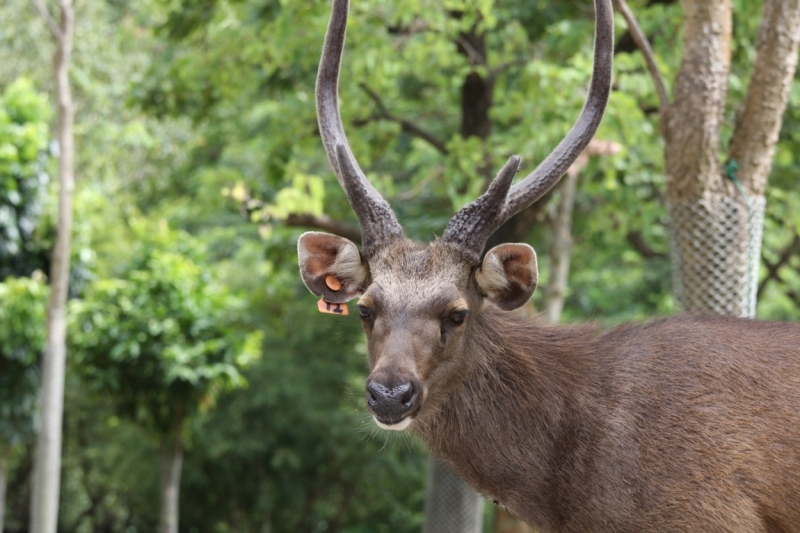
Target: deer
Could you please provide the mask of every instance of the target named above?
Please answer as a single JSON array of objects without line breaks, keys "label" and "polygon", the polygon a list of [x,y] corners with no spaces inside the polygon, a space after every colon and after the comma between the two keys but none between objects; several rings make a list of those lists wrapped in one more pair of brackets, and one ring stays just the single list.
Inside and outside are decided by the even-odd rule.
[{"label": "deer", "polygon": [[488,238],[501,224],[551,190],[592,139],[605,112],[611,88],[614,38],[612,0],[595,0],[595,38],[593,71],[583,110],[572,129],[538,168],[514,184],[522,159],[512,155],[483,195],[456,212],[440,237],[425,245],[407,238],[390,206],[366,178],[349,147],[339,110],[338,87],[350,0],[334,0],[316,83],[319,130],[329,162],[357,217],[362,231],[362,248],[339,235],[305,232],[298,240],[299,268],[305,287],[336,313],[354,298],[367,340],[369,374],[364,397],[370,414],[381,429],[415,433],[432,454],[447,464],[475,489],[542,532],[800,532],[800,326],[730,317],[685,314],[605,329],[592,325],[552,325],[515,311],[528,302],[538,283],[537,256],[529,244],[501,244],[484,252]]}]

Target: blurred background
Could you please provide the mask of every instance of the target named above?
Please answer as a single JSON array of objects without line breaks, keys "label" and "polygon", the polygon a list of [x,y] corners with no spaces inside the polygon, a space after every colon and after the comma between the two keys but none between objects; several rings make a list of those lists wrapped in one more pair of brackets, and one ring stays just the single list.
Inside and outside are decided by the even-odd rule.
[{"label": "blurred background", "polygon": [[[378,431],[364,409],[365,347],[357,317],[323,317],[297,274],[296,241],[301,232],[316,228],[359,240],[357,222],[327,163],[317,132],[313,84],[330,7],[328,0],[75,0],[75,45],[69,73],[75,100],[76,181],[69,289],[67,356],[58,532],[156,532],[160,515],[165,472],[180,472],[180,532],[258,532],[405,533],[423,529],[429,459],[414,437]],[[427,241],[440,234],[454,211],[478,195],[510,153],[523,155],[526,174],[558,143],[580,113],[592,67],[593,8],[586,0],[353,0],[341,86],[342,113],[353,151],[412,238]],[[614,91],[594,148],[570,171],[570,180],[505,227],[499,239],[529,242],[539,251],[543,282],[529,310],[544,320],[614,324],[678,311],[671,278],[664,140],[660,132],[659,98],[624,19],[618,15]],[[5,486],[5,532],[29,532],[31,488],[50,264],[57,217],[58,119],[53,78],[54,38],[30,0],[0,2],[0,480]],[[794,79],[767,190],[763,248],[748,248],[757,270],[758,318],[796,320],[800,315],[800,150],[800,84]],[[720,146],[732,139],[753,69],[763,1],[734,0],[727,102],[719,126]],[[679,1],[631,0],[631,4],[654,48],[670,90],[681,63],[685,15]],[[503,533],[529,531],[489,504],[480,513],[483,531]]]}]

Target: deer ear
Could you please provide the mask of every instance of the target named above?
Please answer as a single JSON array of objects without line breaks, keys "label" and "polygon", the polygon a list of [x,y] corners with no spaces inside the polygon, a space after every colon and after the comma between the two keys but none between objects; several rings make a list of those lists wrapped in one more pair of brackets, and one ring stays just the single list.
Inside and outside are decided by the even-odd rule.
[{"label": "deer ear", "polygon": [[481,267],[476,273],[475,277],[480,290],[491,303],[504,310],[513,310],[519,308],[529,300],[538,283],[538,270],[536,254],[533,248],[526,244],[503,244],[492,249],[486,254]]},{"label": "deer ear", "polygon": [[361,295],[369,277],[369,269],[355,244],[349,240],[330,234],[315,232],[306,232],[298,240],[298,257],[302,279],[309,290],[327,302],[334,303],[343,303]]}]

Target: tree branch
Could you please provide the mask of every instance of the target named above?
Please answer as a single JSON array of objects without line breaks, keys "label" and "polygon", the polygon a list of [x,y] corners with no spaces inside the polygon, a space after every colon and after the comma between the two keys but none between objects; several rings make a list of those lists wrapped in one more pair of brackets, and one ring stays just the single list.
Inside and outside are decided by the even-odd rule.
[{"label": "tree branch", "polygon": [[55,38],[60,42],[63,38],[63,32],[43,2],[43,0],[31,0],[31,2],[46,24],[49,30]]},{"label": "tree branch", "polygon": [[800,1],[765,0],[757,43],[757,57],[745,100],[738,113],[736,127],[730,144],[729,157],[739,164],[739,177],[750,194],[763,195],[771,169],[774,155],[798,62],[798,48],[800,44]]},{"label": "tree branch", "polygon": [[504,72],[510,68],[524,65],[530,60],[526,57],[520,57],[508,61],[490,69],[489,74],[489,78],[492,80],[496,79],[496,77]]},{"label": "tree branch", "polygon": [[670,99],[665,82],[655,59],[655,56],[652,48],[638,21],[625,0],[614,0],[614,4],[626,20],[632,37],[643,55],[649,72],[653,80],[655,88],[660,104],[661,110],[666,110],[670,103]]},{"label": "tree branch", "polygon": [[765,258],[762,259],[767,269],[767,275],[761,282],[758,287],[757,294],[757,298],[760,298],[768,283],[773,280],[781,281],[781,277],[779,273],[780,269],[787,265],[792,258],[800,253],[800,235],[795,235],[791,244],[781,252],[778,259],[775,263],[771,263]]},{"label": "tree branch", "polygon": [[[356,224],[336,220],[324,214],[316,215],[309,213],[291,213],[285,218],[275,217],[263,211],[268,205],[263,201],[252,197],[243,190],[241,194],[232,194],[231,197],[238,202],[242,217],[251,222],[266,222],[272,220],[279,221],[288,227],[302,227],[320,229],[344,237],[360,245],[362,239],[360,227]],[[252,214],[261,211],[259,218],[254,218]]]},{"label": "tree branch", "polygon": [[461,34],[456,39],[456,44],[462,48],[472,65],[481,66],[488,66],[486,59],[482,53],[471,43],[467,36],[469,34]]},{"label": "tree branch", "polygon": [[397,117],[390,112],[385,105],[378,94],[377,94],[363,82],[358,84],[375,104],[377,109],[377,118],[394,122],[400,124],[402,131],[408,134],[422,139],[426,141],[444,156],[448,155],[449,151],[446,146],[445,142],[426,130],[407,120]]},{"label": "tree branch", "polygon": [[413,198],[422,192],[423,189],[432,181],[442,176],[444,172],[444,166],[437,166],[437,168],[427,176],[421,180],[412,188],[404,192],[400,192],[395,195],[395,198],[399,200],[408,200]]},{"label": "tree branch", "polygon": [[626,239],[631,246],[645,259],[656,259],[665,258],[666,254],[655,251],[646,241],[643,234],[639,231],[629,231],[626,236]]},{"label": "tree branch", "polygon": [[283,222],[288,227],[302,227],[320,229],[348,239],[357,244],[361,244],[361,231],[358,225],[336,220],[326,215],[318,215],[295,213],[288,216]]}]

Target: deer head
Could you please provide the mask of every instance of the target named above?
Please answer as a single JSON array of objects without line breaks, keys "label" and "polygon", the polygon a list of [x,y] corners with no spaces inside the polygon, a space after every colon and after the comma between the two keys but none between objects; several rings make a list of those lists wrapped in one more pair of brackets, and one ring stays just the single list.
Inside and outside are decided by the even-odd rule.
[{"label": "deer head", "polygon": [[333,235],[313,232],[303,234],[298,243],[301,275],[309,290],[329,303],[342,303],[358,297],[358,309],[368,341],[370,373],[366,388],[366,400],[376,422],[385,429],[406,429],[414,419],[432,411],[456,384],[464,366],[470,364],[468,346],[475,342],[473,328],[482,313],[492,306],[509,312],[527,303],[537,285],[538,274],[536,254],[528,244],[502,244],[482,255],[489,236],[512,216],[537,200],[555,185],[591,141],[601,121],[610,93],[613,53],[613,15],[610,0],[595,0],[596,18],[594,69],[586,103],[573,129],[537,169],[512,186],[522,159],[513,155],[484,194],[454,215],[441,238],[426,246],[408,240],[389,205],[369,182],[350,151],[338,107],[338,80],[345,38],[349,0],[333,0],[333,6],[319,69],[316,92],[319,127],[329,161],[358,218],[362,232],[362,250],[349,240]]}]

